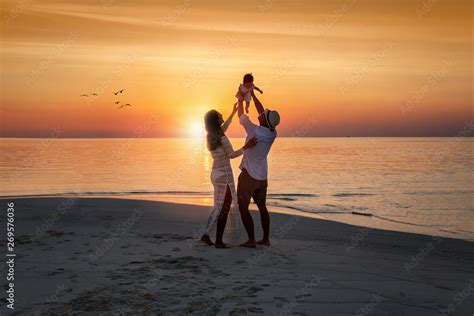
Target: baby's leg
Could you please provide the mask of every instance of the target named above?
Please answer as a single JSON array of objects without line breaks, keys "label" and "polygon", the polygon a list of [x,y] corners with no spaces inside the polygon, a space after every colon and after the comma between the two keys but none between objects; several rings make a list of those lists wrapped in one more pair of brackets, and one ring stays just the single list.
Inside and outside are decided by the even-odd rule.
[{"label": "baby's leg", "polygon": [[247,115],[249,112],[250,101],[246,101],[246,106],[245,108]]}]

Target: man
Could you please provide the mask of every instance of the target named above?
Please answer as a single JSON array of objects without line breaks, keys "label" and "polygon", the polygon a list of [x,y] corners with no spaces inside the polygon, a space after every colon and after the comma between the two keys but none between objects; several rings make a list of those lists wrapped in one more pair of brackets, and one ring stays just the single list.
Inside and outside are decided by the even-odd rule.
[{"label": "man", "polygon": [[[255,136],[258,142],[256,146],[245,151],[240,165],[241,173],[238,179],[238,185],[237,192],[240,214],[248,235],[248,240],[240,246],[254,248],[258,244],[270,246],[269,234],[270,224],[270,219],[266,205],[266,198],[268,182],[267,177],[268,171],[267,156],[277,135],[276,128],[280,121],[280,117],[278,112],[265,109],[252,90],[252,95],[256,109],[259,114],[258,119],[259,125],[252,123],[249,118],[244,112],[242,102],[239,103],[238,114],[241,124],[244,128],[247,134],[247,141]],[[255,238],[253,221],[249,211],[249,206],[251,197],[259,209],[263,231],[263,237],[260,241],[256,242]]]}]

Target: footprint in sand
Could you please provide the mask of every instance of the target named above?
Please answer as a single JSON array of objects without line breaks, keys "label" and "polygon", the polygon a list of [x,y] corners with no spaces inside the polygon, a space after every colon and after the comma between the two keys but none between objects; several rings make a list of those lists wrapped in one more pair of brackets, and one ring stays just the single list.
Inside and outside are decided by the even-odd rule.
[{"label": "footprint in sand", "polygon": [[32,241],[31,236],[27,235],[22,235],[16,239],[16,243],[21,244],[27,244],[32,243]]},{"label": "footprint in sand", "polygon": [[309,293],[305,293],[307,294],[303,294],[295,296],[296,299],[304,298],[305,297],[309,297],[313,295]]},{"label": "footprint in sand", "polygon": [[246,291],[247,294],[254,294],[258,292],[263,290],[263,288],[255,287],[253,286],[249,288]]},{"label": "footprint in sand", "polygon": [[264,313],[263,309],[256,307],[250,307],[246,309],[248,310],[247,311],[254,313]]},{"label": "footprint in sand", "polygon": [[60,237],[64,235],[65,233],[63,231],[47,230],[46,232],[49,236]]},{"label": "footprint in sand", "polygon": [[237,308],[229,312],[229,315],[232,316],[243,315],[247,315],[247,311],[244,309],[241,308]]}]

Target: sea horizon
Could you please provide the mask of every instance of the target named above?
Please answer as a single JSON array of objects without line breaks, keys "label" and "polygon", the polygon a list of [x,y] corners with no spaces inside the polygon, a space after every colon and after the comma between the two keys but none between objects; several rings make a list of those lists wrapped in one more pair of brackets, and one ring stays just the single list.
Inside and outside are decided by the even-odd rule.
[{"label": "sea horizon", "polygon": [[[474,230],[469,229],[470,218],[474,222],[474,211],[471,206],[474,187],[470,180],[470,173],[474,168],[474,156],[471,138],[396,137],[301,137],[301,138],[277,138],[269,157],[269,178],[268,203],[270,210],[289,213],[300,212],[300,214],[367,227],[449,237],[474,241]],[[212,204],[212,185],[209,180],[212,161],[203,138],[68,138],[48,139],[2,138],[2,152],[11,152],[1,158],[2,190],[1,197],[98,196],[164,201],[208,206],[210,211]],[[240,159],[233,159],[232,164],[235,180],[238,176]],[[244,138],[230,138],[235,149],[244,144]]]},{"label": "sea horizon", "polygon": [[[153,137],[31,137],[1,136],[0,139],[52,139],[50,140],[59,139],[203,139],[206,137],[182,137],[178,136],[174,137],[159,137],[161,136]],[[474,138],[474,135],[469,135],[461,136],[457,135],[449,136],[437,136],[432,136],[278,136],[279,139],[284,138]],[[240,139],[246,137],[242,136],[230,136],[230,138]]]}]

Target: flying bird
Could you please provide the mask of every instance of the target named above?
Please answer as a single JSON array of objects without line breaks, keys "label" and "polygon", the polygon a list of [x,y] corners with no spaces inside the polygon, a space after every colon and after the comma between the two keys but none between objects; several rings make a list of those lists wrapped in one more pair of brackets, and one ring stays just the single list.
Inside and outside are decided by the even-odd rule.
[{"label": "flying bird", "polygon": [[120,94],[123,93],[124,89],[120,89],[122,90],[118,90],[117,92],[112,92],[116,95],[118,95],[120,92]]},{"label": "flying bird", "polygon": [[98,96],[98,94],[94,93],[91,94],[94,96]]},{"label": "flying bird", "polygon": [[117,101],[113,103],[118,104],[121,103],[119,102],[121,101]]},{"label": "flying bird", "polygon": [[120,109],[127,106],[131,106],[131,104],[127,104],[129,103],[122,105],[118,108]]},{"label": "flying bird", "polygon": [[87,94],[83,94],[79,96],[84,97],[82,96],[87,97],[89,96]]}]

